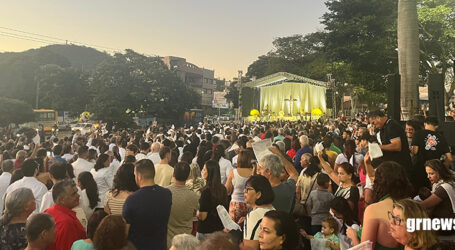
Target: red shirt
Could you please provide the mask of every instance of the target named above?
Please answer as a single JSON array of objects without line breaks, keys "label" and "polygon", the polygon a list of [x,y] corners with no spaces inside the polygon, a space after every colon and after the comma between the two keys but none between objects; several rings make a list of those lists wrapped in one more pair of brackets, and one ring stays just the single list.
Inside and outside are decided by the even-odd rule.
[{"label": "red shirt", "polygon": [[291,157],[291,159],[295,160],[294,159],[294,158],[296,154],[295,148],[294,150],[293,148],[291,149],[287,152],[287,155]]},{"label": "red shirt", "polygon": [[84,228],[77,218],[76,213],[70,209],[57,204],[54,204],[53,206],[45,210],[45,212],[51,215],[54,219],[56,223],[56,227],[57,231],[54,243],[47,248],[47,250],[70,250],[73,243],[78,240],[86,238],[86,233]]},{"label": "red shirt", "polygon": [[260,138],[262,140],[264,140],[266,135],[266,133],[265,133],[261,135]]}]

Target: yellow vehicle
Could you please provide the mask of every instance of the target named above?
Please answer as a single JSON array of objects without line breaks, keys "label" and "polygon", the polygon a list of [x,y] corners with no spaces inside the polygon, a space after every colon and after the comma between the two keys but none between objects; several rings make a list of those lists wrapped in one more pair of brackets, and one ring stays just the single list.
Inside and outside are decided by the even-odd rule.
[{"label": "yellow vehicle", "polygon": [[55,128],[57,128],[58,116],[58,115],[57,111],[50,109],[34,109],[35,117],[35,121],[33,122],[29,122],[25,124],[21,125],[22,126],[33,128],[38,130],[42,130],[44,133],[48,135],[52,133]]}]

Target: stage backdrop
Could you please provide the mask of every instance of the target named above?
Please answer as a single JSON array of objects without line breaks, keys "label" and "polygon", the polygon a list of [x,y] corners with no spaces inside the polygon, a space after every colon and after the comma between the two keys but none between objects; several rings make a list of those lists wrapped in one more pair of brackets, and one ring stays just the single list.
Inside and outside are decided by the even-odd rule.
[{"label": "stage backdrop", "polygon": [[260,92],[260,107],[261,113],[266,110],[270,113],[274,113],[278,115],[280,111],[284,111],[284,115],[296,115],[300,112],[303,116],[306,113],[310,113],[315,108],[320,108],[324,114],[326,111],[326,88],[306,83],[299,83],[287,82],[280,84],[271,86],[261,87]]}]

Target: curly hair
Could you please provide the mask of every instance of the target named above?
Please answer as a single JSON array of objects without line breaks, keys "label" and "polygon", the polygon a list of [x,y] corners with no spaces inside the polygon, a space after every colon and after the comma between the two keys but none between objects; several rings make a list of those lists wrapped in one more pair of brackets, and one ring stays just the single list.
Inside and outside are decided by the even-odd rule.
[{"label": "curly hair", "polygon": [[93,238],[93,243],[94,247],[98,250],[103,250],[120,249],[127,244],[127,226],[125,221],[121,215],[109,215],[103,218],[103,219],[97,228]]},{"label": "curly hair", "polygon": [[112,192],[113,196],[117,196],[118,195],[120,191],[126,191],[133,192],[139,189],[135,181],[134,168],[134,164],[130,163],[124,163],[118,170],[114,177],[113,184]]},{"label": "curly hair", "polygon": [[374,187],[373,191],[374,199],[376,202],[386,195],[390,195],[393,200],[397,200],[410,197],[413,189],[411,184],[407,176],[404,168],[399,164],[395,162],[391,161],[385,161],[380,164],[376,170],[374,182]]}]

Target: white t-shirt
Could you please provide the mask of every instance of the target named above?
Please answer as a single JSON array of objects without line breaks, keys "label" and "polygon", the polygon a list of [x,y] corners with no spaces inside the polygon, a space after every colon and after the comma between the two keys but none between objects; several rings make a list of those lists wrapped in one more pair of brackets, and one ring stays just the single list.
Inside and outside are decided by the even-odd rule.
[{"label": "white t-shirt", "polygon": [[47,188],[44,184],[39,181],[34,177],[23,177],[23,178],[17,181],[12,184],[7,188],[6,193],[7,194],[19,188],[28,188],[32,191],[35,198],[36,208],[34,212],[38,213],[39,211],[39,205],[41,204],[43,196],[48,192]]},{"label": "white t-shirt", "polygon": [[113,184],[113,180],[114,176],[112,172],[114,170],[110,167],[104,168],[102,168],[97,171],[96,172],[94,168],[90,171],[96,183],[97,183],[99,196],[100,201],[98,203],[97,208],[104,208],[104,201],[106,192],[110,190],[112,188]]},{"label": "white t-shirt", "polygon": [[221,182],[224,186],[227,180],[227,177],[232,169],[233,169],[232,165],[230,161],[222,157],[221,157],[219,161],[220,170]]},{"label": "white t-shirt", "polygon": [[[244,239],[249,240],[259,240],[259,237],[260,225],[258,225],[259,220],[263,218],[265,213],[272,210],[276,210],[273,208],[274,207],[270,208],[257,207],[257,208],[248,213],[244,224]],[[253,232],[254,230],[254,235],[253,236]],[[256,226],[256,230],[253,229],[255,229]]]},{"label": "white t-shirt", "polygon": [[3,209],[3,202],[5,193],[10,183],[11,177],[12,176],[11,173],[7,172],[5,172],[0,175],[0,216],[2,215]]},{"label": "white t-shirt", "polygon": [[85,171],[90,172],[94,166],[95,164],[84,159],[80,158],[79,158],[74,162],[72,164],[76,180],[80,173],[85,172]]},{"label": "white t-shirt", "polygon": [[349,163],[352,165],[353,165],[353,161],[355,156],[355,162],[354,166],[357,170],[361,161],[362,162],[364,158],[362,154],[356,153],[354,154],[354,158],[352,155],[349,161],[344,153],[342,153],[338,155],[335,161],[336,164],[340,165],[340,164],[348,162]]}]

